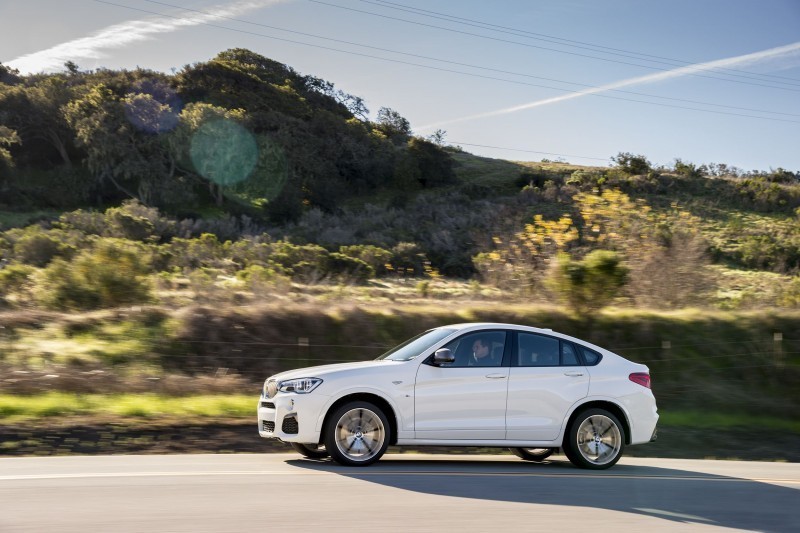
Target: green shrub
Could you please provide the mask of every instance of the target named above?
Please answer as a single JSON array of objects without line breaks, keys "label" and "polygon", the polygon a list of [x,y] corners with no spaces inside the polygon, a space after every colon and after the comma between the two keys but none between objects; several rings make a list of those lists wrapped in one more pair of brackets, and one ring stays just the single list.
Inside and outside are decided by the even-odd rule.
[{"label": "green shrub", "polygon": [[45,231],[37,226],[32,226],[23,230],[23,234],[16,241],[13,246],[13,257],[19,262],[39,267],[44,267],[57,257],[63,257],[70,256],[74,251],[74,247],[64,243],[64,234],[56,230]]},{"label": "green shrub", "polygon": [[107,235],[113,237],[128,239],[136,241],[148,241],[154,239],[154,226],[150,221],[143,217],[136,216],[125,212],[119,208],[113,208],[106,211],[107,231]]},{"label": "green shrub", "polygon": [[375,270],[363,260],[355,258],[339,253],[330,253],[327,258],[326,265],[326,272],[330,275],[355,281],[365,281],[375,276]]},{"label": "green shrub", "polygon": [[61,214],[58,220],[57,225],[66,230],[76,230],[86,235],[95,235],[100,236],[104,234],[106,223],[103,213],[79,209],[74,211],[68,212]]},{"label": "green shrub", "polygon": [[169,257],[168,262],[170,267],[193,269],[218,266],[225,256],[224,247],[215,234],[205,233],[198,238],[188,239],[176,238],[160,250]]},{"label": "green shrub", "polygon": [[680,159],[676,159],[674,165],[674,169],[676,173],[687,178],[700,178],[706,175],[708,169],[704,166],[697,167],[694,163],[684,162]]},{"label": "green shrub", "polygon": [[145,275],[148,271],[146,255],[141,248],[116,240],[102,239],[95,242],[93,247],[83,251],[69,263],[61,259],[56,259],[37,276],[35,290],[36,299],[46,307],[56,309],[85,309],[104,308],[146,302],[150,297],[150,287]]},{"label": "green shrub", "polygon": [[621,264],[621,257],[615,252],[607,250],[593,250],[582,260],[573,260],[568,254],[560,254],[555,268],[549,281],[551,286],[572,309],[583,315],[606,306],[616,297],[620,289],[626,284],[628,276],[628,269]]},{"label": "green shrub", "polygon": [[762,176],[746,178],[736,182],[736,190],[740,197],[750,204],[763,211],[767,211],[787,205],[790,199],[788,192],[777,183],[772,182]]},{"label": "green shrub", "polygon": [[599,189],[608,181],[608,177],[605,172],[598,171],[575,170],[566,181],[566,185],[572,185],[580,189]]},{"label": "green shrub", "polygon": [[401,242],[392,248],[392,259],[391,264],[395,271],[400,274],[421,276],[425,274],[425,267],[428,262],[426,257],[421,248],[415,243]]},{"label": "green shrub", "polygon": [[[264,236],[258,237],[245,237],[235,242],[225,243],[226,254],[230,259],[238,265],[243,268],[253,265],[261,265],[274,264],[270,258],[272,251],[269,244],[269,236],[265,234]],[[266,242],[261,241],[266,240]]]},{"label": "green shrub", "polygon": [[251,290],[260,288],[264,286],[279,284],[285,284],[288,280],[283,269],[278,265],[271,265],[267,266],[257,265],[251,265],[236,273],[236,277],[247,285]]},{"label": "green shrub", "polygon": [[148,207],[135,200],[124,201],[121,207],[108,209],[104,214],[106,229],[103,234],[110,237],[122,238],[139,241],[167,241],[176,236],[177,228],[177,223],[173,220],[162,215],[157,208]]},{"label": "green shrub", "polygon": [[800,307],[800,275],[796,275],[787,285],[785,289],[780,292],[778,304],[787,307]]},{"label": "green shrub", "polygon": [[372,245],[353,245],[351,246],[344,246],[340,247],[339,252],[344,255],[361,260],[371,267],[378,276],[385,274],[387,271],[387,265],[391,262],[393,255],[391,251]]},{"label": "green shrub", "polygon": [[10,264],[0,270],[0,295],[5,295],[20,290],[28,281],[30,277],[37,269],[28,265],[20,264]]},{"label": "green shrub", "polygon": [[432,287],[431,286],[431,280],[420,280],[416,285],[416,290],[422,298],[427,298],[430,296]]},{"label": "green shrub", "polygon": [[269,244],[271,261],[278,264],[287,269],[306,275],[314,271],[318,273],[323,273],[327,271],[326,262],[329,252],[324,248],[316,244],[297,245],[284,241],[280,241]]}]

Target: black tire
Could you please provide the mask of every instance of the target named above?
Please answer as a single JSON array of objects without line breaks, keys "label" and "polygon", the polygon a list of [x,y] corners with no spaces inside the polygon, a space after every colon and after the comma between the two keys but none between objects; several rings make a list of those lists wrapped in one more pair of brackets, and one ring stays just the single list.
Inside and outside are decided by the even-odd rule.
[{"label": "black tire", "polygon": [[347,466],[367,466],[377,461],[385,453],[391,439],[390,426],[387,418],[380,408],[371,403],[363,401],[355,401],[343,405],[335,410],[329,417],[324,429],[324,441],[327,451],[335,462]]},{"label": "black tire", "polygon": [[579,413],[571,424],[564,439],[562,447],[568,459],[576,466],[580,468],[599,470],[610,468],[622,457],[625,445],[625,429],[615,415],[603,409],[593,408]]},{"label": "black tire", "polygon": [[322,459],[327,457],[330,455],[327,451],[324,445],[316,445],[296,443],[292,442],[290,444],[293,449],[305,457],[312,459]]},{"label": "black tire", "polygon": [[555,449],[551,448],[510,448],[510,451],[515,455],[523,460],[535,462],[541,462],[545,460],[554,453]]}]

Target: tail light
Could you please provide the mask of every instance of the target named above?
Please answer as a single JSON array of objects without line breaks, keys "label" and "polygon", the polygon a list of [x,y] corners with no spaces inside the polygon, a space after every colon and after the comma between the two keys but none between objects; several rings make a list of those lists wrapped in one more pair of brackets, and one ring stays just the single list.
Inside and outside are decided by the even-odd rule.
[{"label": "tail light", "polygon": [[651,388],[651,381],[649,373],[631,373],[629,376],[630,381],[631,381],[649,389]]}]

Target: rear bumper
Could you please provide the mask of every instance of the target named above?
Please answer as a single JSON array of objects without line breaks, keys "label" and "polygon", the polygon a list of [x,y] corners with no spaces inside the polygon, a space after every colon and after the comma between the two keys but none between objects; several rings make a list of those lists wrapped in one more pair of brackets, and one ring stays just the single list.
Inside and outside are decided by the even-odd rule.
[{"label": "rear bumper", "polygon": [[656,436],[656,429],[659,417],[655,399],[649,390],[647,394],[643,393],[623,399],[628,410],[629,420],[631,428],[630,445],[647,443],[654,441]]}]

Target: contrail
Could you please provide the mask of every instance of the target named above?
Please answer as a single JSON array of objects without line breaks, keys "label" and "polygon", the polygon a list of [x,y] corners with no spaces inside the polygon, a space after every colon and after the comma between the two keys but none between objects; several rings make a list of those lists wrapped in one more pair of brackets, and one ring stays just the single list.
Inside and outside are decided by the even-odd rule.
[{"label": "contrail", "polygon": [[794,55],[800,52],[800,42],[799,42],[749,54],[702,63],[693,64],[658,73],[622,80],[587,90],[544,99],[515,106],[449,120],[423,126],[415,129],[422,130],[436,128],[446,125],[517,112],[612,90],[630,86],[656,82],[695,74],[700,71],[704,71],[735,66],[745,66]]},{"label": "contrail", "polygon": [[178,19],[164,21],[155,19],[133,20],[110,26],[100,30],[91,35],[56,45],[50,48],[21,56],[6,63],[10,67],[17,69],[24,73],[50,72],[63,70],[63,64],[68,60],[77,62],[82,59],[99,59],[107,56],[105,50],[119,48],[152,38],[156,34],[168,33],[182,28],[200,25],[220,18],[233,16],[289,0],[245,0],[226,5],[217,5],[200,14],[188,14]]}]

